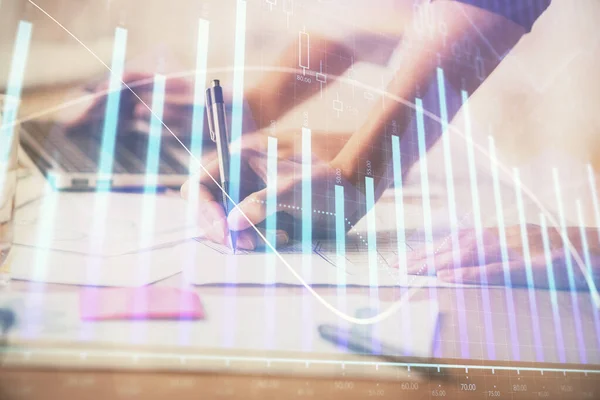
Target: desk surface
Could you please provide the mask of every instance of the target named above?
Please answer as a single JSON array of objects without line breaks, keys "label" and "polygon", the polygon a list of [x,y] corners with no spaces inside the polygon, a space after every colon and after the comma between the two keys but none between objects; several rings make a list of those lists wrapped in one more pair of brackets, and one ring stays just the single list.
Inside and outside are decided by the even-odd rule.
[{"label": "desk surface", "polygon": [[[25,398],[23,391],[37,398],[48,398],[60,394],[94,393],[99,398],[118,395],[144,399],[160,398],[167,393],[179,393],[181,398],[193,398],[200,391],[227,394],[229,398],[278,398],[285,393],[287,398],[302,397],[311,393],[317,396],[326,394],[326,398],[361,398],[378,392],[382,398],[414,398],[433,393],[446,393],[448,398],[464,398],[463,385],[475,384],[488,390],[508,390],[515,385],[529,385],[530,394],[533,387],[543,393],[552,385],[556,391],[575,384],[577,393],[562,393],[564,398],[578,398],[580,394],[600,393],[600,380],[594,375],[578,377],[576,382],[573,374],[565,375],[547,370],[544,375],[533,373],[496,370],[493,374],[454,368],[437,376],[434,369],[429,368],[423,376],[413,374],[420,369],[415,362],[412,377],[405,368],[396,370],[394,379],[373,378],[375,371],[373,364],[364,366],[358,371],[360,378],[351,374],[351,369],[337,371],[329,381],[323,376],[308,376],[292,372],[284,375],[272,374],[265,366],[247,365],[245,373],[232,375],[218,368],[212,373],[202,373],[194,375],[169,372],[155,373],[126,368],[118,375],[107,371],[124,365],[108,365],[98,371],[83,370],[79,368],[58,370],[39,369],[27,371],[20,369],[5,371],[0,382],[0,389],[10,381],[11,392]],[[507,366],[513,363],[490,360],[514,360],[509,335],[509,319],[513,312],[519,331],[518,349],[521,361],[536,361],[536,354],[532,332],[532,316],[529,299],[535,299],[542,336],[543,356],[546,363],[559,362],[551,304],[550,293],[544,290],[490,288],[486,291],[481,288],[458,289],[454,288],[424,288],[414,294],[413,300],[436,298],[439,302],[441,317],[434,345],[436,357],[451,358],[471,358],[475,365]],[[567,362],[580,364],[578,340],[570,292],[559,292],[557,296]],[[579,292],[576,296],[583,332],[583,350],[589,364],[599,364],[600,355],[589,294]],[[182,275],[178,274],[153,285],[192,289],[202,296],[226,296],[231,294],[231,288],[217,287],[186,287]],[[80,288],[75,286],[13,282],[12,289],[20,291],[44,291],[48,293],[79,292]],[[265,296],[264,289],[259,287],[239,287],[234,290],[238,299]],[[283,295],[310,296],[300,287],[278,287],[272,292],[273,302]],[[393,288],[380,288],[381,300],[399,299],[402,290]],[[348,294],[367,295],[368,288],[348,288]],[[336,288],[321,288],[317,291],[322,295],[335,294]],[[510,294],[515,305],[514,311],[508,311],[507,303]],[[493,336],[493,345],[489,346],[490,323]],[[486,296],[489,300],[489,309],[482,302]],[[493,311],[486,320],[485,308]],[[345,385],[354,390],[344,392]],[[525,395],[517,398],[532,398]]]},{"label": "desk surface", "polygon": [[[422,288],[412,296],[411,300],[437,299],[441,314],[434,346],[434,356],[443,358],[485,360],[516,361],[510,339],[509,329],[510,319],[513,315],[519,334],[518,352],[520,357],[518,361],[543,361],[537,359],[533,333],[532,299],[536,304],[542,342],[544,362],[560,363],[559,354],[556,343],[555,328],[550,291],[537,289],[530,292],[527,288],[508,288],[491,287],[462,289],[450,288]],[[597,334],[594,325],[593,309],[589,293],[579,292],[573,297],[569,291],[557,292],[558,311],[565,347],[566,362],[576,364],[600,364],[600,351]],[[192,289],[201,296],[212,295],[231,295],[231,288],[203,286],[186,286],[180,273],[153,285]],[[82,289],[76,286],[32,283],[14,281],[11,288],[18,291],[77,292]],[[235,294],[238,298],[261,297],[266,295],[263,287],[240,287],[235,289]],[[276,287],[273,292],[273,297],[289,295],[300,296],[312,296],[300,287]],[[395,288],[380,288],[380,300],[390,301],[399,299],[403,289]],[[368,295],[369,288],[348,288],[347,294]],[[336,295],[336,288],[317,288],[317,292],[323,295]],[[583,343],[578,343],[577,327],[580,323]],[[580,357],[582,344],[587,359],[583,363]],[[579,321],[575,321],[574,304],[579,310]],[[510,297],[515,306],[514,311],[508,307]],[[491,327],[493,346],[489,343]],[[489,300],[489,306],[483,303],[486,296]],[[491,315],[486,315],[486,309],[491,311]]]}]

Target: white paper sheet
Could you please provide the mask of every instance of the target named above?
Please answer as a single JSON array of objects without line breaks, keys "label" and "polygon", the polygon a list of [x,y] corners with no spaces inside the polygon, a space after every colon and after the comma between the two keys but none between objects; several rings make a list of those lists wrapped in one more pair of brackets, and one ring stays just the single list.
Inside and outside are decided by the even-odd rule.
[{"label": "white paper sheet", "polygon": [[219,246],[202,240],[198,241],[193,240],[180,247],[197,261],[184,269],[185,280],[197,285],[241,284],[258,285],[284,284],[289,285],[344,285],[375,286],[428,287],[457,287],[457,285],[440,281],[434,276],[423,276],[403,274],[390,260],[397,252],[378,252],[377,272],[372,275],[369,266],[368,255],[361,250],[353,254],[349,252],[343,260],[338,261],[336,255],[326,248],[315,244],[315,251],[309,255],[304,255],[295,249],[281,249],[280,254],[281,258],[272,253],[258,252],[239,252],[235,255],[223,246]]},{"label": "white paper sheet", "polygon": [[[330,324],[347,328],[352,327],[342,321],[313,297],[304,298],[300,296],[249,296],[231,297],[210,295],[200,296],[206,312],[206,319],[197,321],[116,321],[82,322],[79,317],[79,298],[77,293],[0,293],[0,305],[8,305],[17,312],[19,324],[10,333],[9,339],[42,340],[57,342],[77,342],[130,345],[128,344],[173,347],[202,348],[232,348],[260,350],[305,351],[306,357],[310,359],[310,352],[327,353],[337,353],[344,351],[319,336],[317,328],[321,324]],[[386,320],[375,325],[365,326],[354,325],[353,329],[369,329],[380,341],[416,356],[430,357],[438,319],[438,310],[436,302],[420,301],[408,303]],[[353,317],[358,310],[363,310],[371,305],[369,297],[353,295],[346,297],[347,308]],[[336,304],[339,298],[328,295],[324,299],[331,304]],[[383,310],[392,304],[383,301],[380,306]],[[308,319],[302,316],[303,306],[307,311]]]},{"label": "white paper sheet", "polygon": [[177,196],[107,193],[58,193],[54,192],[17,210],[15,218],[15,243],[31,247],[105,256],[117,255],[178,241],[200,235],[201,231],[197,226],[194,214],[185,201]]},{"label": "white paper sheet", "polygon": [[181,244],[175,244],[147,251],[107,257],[96,256],[52,250],[31,248],[26,246],[15,245],[11,251],[12,257],[12,264],[11,275],[13,279],[52,283],[98,286],[116,286],[131,287],[145,285],[168,277],[180,272],[187,261],[184,252],[180,251]]}]

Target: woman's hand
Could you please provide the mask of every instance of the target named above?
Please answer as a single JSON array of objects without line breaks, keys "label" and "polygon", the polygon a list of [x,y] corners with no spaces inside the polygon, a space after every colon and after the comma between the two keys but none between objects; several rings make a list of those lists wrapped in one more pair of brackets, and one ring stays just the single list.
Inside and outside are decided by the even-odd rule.
[{"label": "woman's hand", "polygon": [[[207,173],[202,173],[199,182],[186,182],[182,188],[182,195],[189,200],[196,198],[200,212],[199,225],[205,229],[205,238],[226,245],[230,230],[239,231],[237,244],[238,248],[249,250],[264,245],[253,226],[257,227],[264,234],[264,221],[270,215],[266,205],[268,200],[267,177],[267,136],[260,132],[243,136],[241,153],[240,202],[226,217],[222,204],[222,192],[213,179],[220,183],[217,159],[206,165]],[[303,169],[301,152],[296,150],[300,148],[301,136],[295,133],[281,135],[278,145],[276,200],[277,224],[277,245],[285,244],[293,237],[300,236],[303,217]],[[330,164],[328,159],[320,159],[316,152],[312,154],[310,181],[312,206],[310,211],[313,236],[322,236],[333,235],[335,231],[335,185],[344,186],[344,197],[345,215],[350,219],[362,214],[360,205],[364,205],[363,194],[343,179]],[[321,145],[331,138],[313,132],[313,148],[326,148]],[[334,158],[334,150],[328,158]],[[346,223],[347,230],[351,227]]]},{"label": "woman's hand", "polygon": [[[455,283],[482,284],[485,278],[488,284],[506,285],[498,228],[484,228],[481,239],[484,256],[484,264],[480,265],[478,255],[477,235],[475,229],[466,229],[459,232],[459,249],[456,253],[459,263],[455,270],[451,238],[448,237],[434,244],[434,260],[436,274],[442,280]],[[527,267],[520,225],[506,227],[506,251],[508,272],[512,286],[526,286],[530,284],[536,287],[548,288],[552,286],[549,278],[542,227],[529,223],[526,227],[531,269],[531,283],[527,277]],[[577,262],[570,252],[559,228],[547,227],[547,236],[551,273],[554,277],[554,286],[558,289],[570,289],[566,255],[571,257],[574,283],[576,288],[587,288],[585,276]],[[591,262],[593,270],[591,278],[597,283],[600,271],[597,266],[600,256],[598,233],[595,228],[586,228],[584,232],[590,252]],[[423,250],[409,256],[408,273],[425,274],[427,270],[427,253]],[[568,227],[567,232],[568,239],[584,263],[583,243],[579,227]],[[587,265],[582,267],[587,274]]]}]

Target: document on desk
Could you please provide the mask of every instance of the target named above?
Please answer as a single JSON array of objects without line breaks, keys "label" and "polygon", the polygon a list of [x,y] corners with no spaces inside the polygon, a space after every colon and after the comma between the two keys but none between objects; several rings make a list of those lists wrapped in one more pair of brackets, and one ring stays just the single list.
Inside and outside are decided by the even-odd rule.
[{"label": "document on desk", "polygon": [[394,235],[388,232],[379,232],[380,239],[375,254],[371,255],[367,246],[359,235],[355,238],[349,237],[343,258],[338,255],[334,241],[314,241],[311,254],[303,254],[299,243],[277,249],[279,254],[266,251],[237,251],[235,255],[228,247],[215,244],[203,239],[193,240],[180,248],[197,262],[188,265],[184,270],[187,280],[197,285],[239,284],[244,285],[271,285],[275,284],[292,285],[335,285],[409,287],[457,287],[457,285],[440,281],[434,276],[412,275],[402,273],[396,265],[399,249],[407,254],[414,250],[409,241],[399,247]]},{"label": "document on desk", "polygon": [[135,252],[112,256],[105,256],[87,255],[73,252],[61,251],[18,245],[14,245],[11,251],[13,255],[11,277],[16,280],[24,280],[38,282],[79,285],[126,287],[138,287],[158,281],[179,273],[186,262],[185,255],[180,249],[182,242],[158,247],[150,250]]},{"label": "document on desk", "polygon": [[197,227],[194,212],[180,196],[171,196],[147,194],[133,194],[105,192],[87,193],[71,193],[53,192],[17,210],[15,218],[15,243],[25,246],[90,255],[105,256],[114,256],[182,241],[199,235],[203,232]]}]

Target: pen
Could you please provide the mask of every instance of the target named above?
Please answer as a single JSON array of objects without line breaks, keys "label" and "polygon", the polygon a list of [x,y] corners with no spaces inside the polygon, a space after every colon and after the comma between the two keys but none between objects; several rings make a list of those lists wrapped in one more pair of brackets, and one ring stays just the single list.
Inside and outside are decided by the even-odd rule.
[{"label": "pen", "polygon": [[[229,179],[230,175],[230,156],[229,145],[230,139],[227,125],[225,107],[222,88],[220,84],[219,80],[213,80],[212,85],[206,91],[206,104],[208,124],[211,138],[217,145],[217,152],[221,184],[223,192],[223,205],[227,216],[234,206],[234,205],[229,199],[227,195],[230,189]],[[236,250],[237,233],[230,230],[230,240],[232,249],[235,254]]]},{"label": "pen", "polygon": [[[398,364],[404,364],[409,365],[418,361],[423,362],[425,359],[413,356],[409,357],[403,356],[401,349],[374,339],[373,337],[358,332],[354,329],[347,329],[328,324],[322,324],[318,326],[318,332],[323,339],[333,344],[358,354],[377,357],[386,362]],[[437,375],[436,380],[444,381],[448,378],[443,375]],[[413,372],[418,376],[423,376],[425,372],[417,370]],[[409,366],[408,372],[411,371]]]},{"label": "pen", "polygon": [[387,358],[399,357],[402,353],[400,349],[388,345],[380,342],[369,336],[359,334],[351,330],[338,327],[334,325],[324,324],[320,324],[318,328],[319,333],[322,338],[336,345],[344,347],[353,352],[361,354],[372,355]]},{"label": "pen", "polygon": [[14,312],[11,310],[7,308],[0,308],[0,334],[4,335],[15,323],[16,318]]}]

